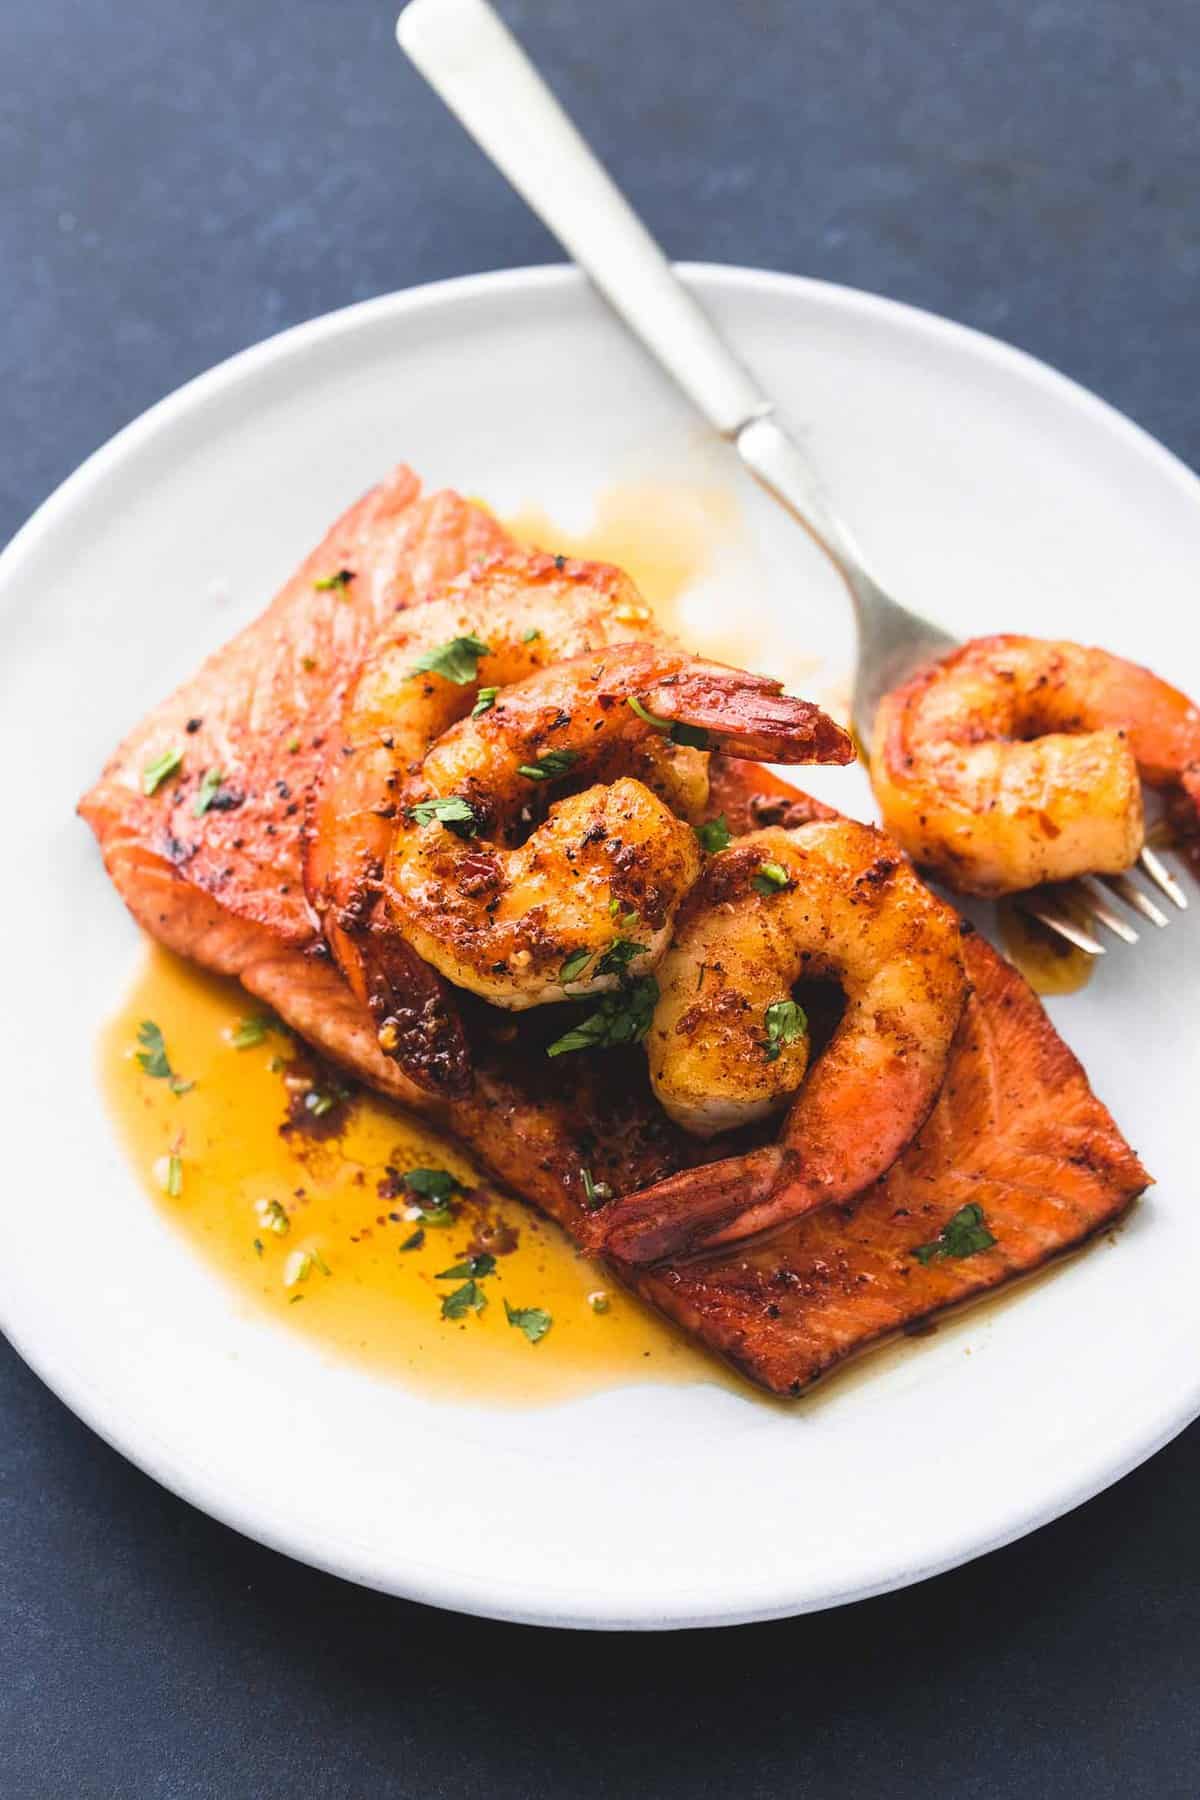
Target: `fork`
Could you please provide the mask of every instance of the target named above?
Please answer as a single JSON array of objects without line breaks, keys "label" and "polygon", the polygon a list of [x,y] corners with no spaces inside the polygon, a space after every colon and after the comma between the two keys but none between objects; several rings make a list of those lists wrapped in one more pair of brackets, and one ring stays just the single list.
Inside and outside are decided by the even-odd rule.
[{"label": "fork", "polygon": [[[851,597],[857,625],[858,652],[852,692],[851,724],[869,758],[875,713],[884,694],[925,663],[952,648],[956,640],[931,621],[897,603],[873,577],[849,526],[834,508],[812,460],[776,419],[774,404],[735,355],[575,128],[517,42],[486,0],[410,0],[397,21],[397,41],[432,87],[621,317],[722,437],[729,441],[758,482],[804,527],[837,569]],[[1139,934],[1109,896],[1157,927],[1166,926],[1169,917],[1146,890],[1125,874],[1078,881],[1019,897],[1024,909],[1060,938],[1095,957],[1105,953],[1097,931],[1104,928],[1129,945]],[[1187,896],[1167,865],[1147,846],[1139,859],[1141,870],[1174,907],[1187,908]]]}]

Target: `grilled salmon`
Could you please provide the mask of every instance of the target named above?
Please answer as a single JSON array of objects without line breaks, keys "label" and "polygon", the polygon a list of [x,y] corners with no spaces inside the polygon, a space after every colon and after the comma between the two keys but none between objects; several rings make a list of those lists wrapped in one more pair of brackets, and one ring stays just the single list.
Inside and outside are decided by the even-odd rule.
[{"label": "grilled salmon", "polygon": [[[449,492],[424,495],[414,475],[402,467],[343,515],[263,614],[130,733],[80,805],[115,884],[139,924],[175,951],[238,979],[298,1033],[360,1078],[454,1133],[500,1181],[557,1220],[580,1243],[587,1234],[581,1169],[622,1195],[746,1144],[686,1138],[652,1101],[641,1056],[621,1049],[547,1061],[544,1045],[562,1026],[532,1014],[498,1020],[481,1004],[469,1012],[476,1075],[470,1093],[454,1101],[415,1087],[378,1048],[373,1019],[331,962],[305,895],[301,864],[306,801],[332,753],[345,694],[369,647],[395,611],[419,604],[450,578],[513,546],[489,513]],[[1149,1179],[1023,979],[978,936],[966,943],[974,993],[960,1026],[944,1090],[924,1129],[886,1176],[852,1204],[812,1213],[773,1238],[694,1265],[623,1275],[640,1294],[763,1387],[790,1396],[873,1342],[1042,1264],[1114,1221]],[[834,815],[755,765],[714,757],[712,806],[737,831]],[[979,1205],[996,1243],[967,1257],[940,1254],[939,1236],[965,1205]],[[161,756],[167,771],[156,785],[144,773]]]}]

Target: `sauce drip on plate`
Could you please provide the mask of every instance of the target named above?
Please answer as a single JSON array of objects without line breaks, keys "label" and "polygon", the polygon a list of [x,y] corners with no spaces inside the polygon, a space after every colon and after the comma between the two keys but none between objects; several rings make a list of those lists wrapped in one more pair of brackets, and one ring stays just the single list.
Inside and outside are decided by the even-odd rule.
[{"label": "sauce drip on plate", "polygon": [[[999,900],[996,911],[1000,938],[1009,960],[1019,969],[1036,993],[1043,995],[1064,995],[1079,991],[1090,980],[1097,958],[1069,944],[1030,915],[1022,904],[1028,896]],[[1068,904],[1058,890],[1047,888],[1046,893],[1060,907]]]},{"label": "sauce drip on plate", "polygon": [[[209,976],[153,946],[125,1002],[102,1036],[102,1074],[115,1126],[136,1173],[166,1217],[244,1302],[326,1350],[425,1392],[522,1406],[634,1381],[721,1382],[751,1393],[572,1248],[558,1228],[483,1183],[461,1151],[365,1089],[342,1101],[334,1074],[320,1068],[281,1027],[261,1024],[263,1009],[235,983]],[[454,1195],[448,1224],[424,1223],[421,1243],[405,1249],[423,1225],[405,1215],[415,1201],[388,1173],[416,1168],[446,1170],[468,1191]],[[495,1256],[495,1270],[477,1281],[484,1308],[443,1319],[442,1301],[462,1288],[469,1276],[438,1278],[486,1242],[499,1251],[515,1238],[516,1248]],[[506,1318],[505,1299],[515,1311],[542,1310],[554,1321],[538,1343]],[[170,1075],[149,1073],[137,1056],[155,1057],[139,1030],[147,1020],[159,1029]],[[588,1297],[603,1293],[600,1312]]]}]

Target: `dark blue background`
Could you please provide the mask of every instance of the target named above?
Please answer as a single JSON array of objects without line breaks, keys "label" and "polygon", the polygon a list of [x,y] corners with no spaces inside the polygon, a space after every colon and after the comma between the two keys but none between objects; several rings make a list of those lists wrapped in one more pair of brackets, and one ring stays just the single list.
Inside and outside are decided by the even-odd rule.
[{"label": "dark blue background", "polygon": [[[1024,1543],[907,1593],[792,1623],[663,1639],[553,1635],[439,1615],[342,1586],[243,1541],[159,1490],[99,1443],[7,1352],[0,1363],[3,1430],[0,1792],[9,1800],[227,1796],[720,1795],[989,1796],[1194,1796],[1200,1789],[1196,1659],[1200,1434],[1194,1429],[1112,1492]],[[1197,464],[1200,22],[1193,0],[959,0],[529,0],[503,8],[672,254],[807,272],[888,293],[996,332],[1082,379]],[[0,535],[6,535],[83,456],[144,407],[215,360],[290,323],[355,299],[446,274],[557,258],[554,247],[393,50],[390,0],[9,0],[0,15],[1,385]],[[930,1416],[929,1455],[952,1455],[952,1421]],[[1154,1329],[1132,1300],[1121,1330]],[[729,1539],[753,1533],[753,1493]]]}]

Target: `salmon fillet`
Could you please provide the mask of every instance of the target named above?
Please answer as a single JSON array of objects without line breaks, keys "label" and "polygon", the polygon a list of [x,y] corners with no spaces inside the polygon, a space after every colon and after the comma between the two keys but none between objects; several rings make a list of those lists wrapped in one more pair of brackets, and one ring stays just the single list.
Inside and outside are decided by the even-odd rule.
[{"label": "salmon fillet", "polygon": [[[726,1139],[701,1143],[680,1133],[651,1099],[642,1056],[618,1050],[547,1061],[543,1050],[562,1022],[477,1008],[471,1016],[476,1079],[469,1097],[451,1104],[414,1087],[378,1049],[373,1022],[330,961],[305,898],[301,868],[305,804],[329,750],[348,684],[385,621],[479,560],[512,546],[490,515],[449,492],[424,496],[414,475],[402,467],[345,513],[262,615],[131,732],[80,805],[115,884],[137,921],[173,950],[238,979],[302,1036],[365,1081],[454,1133],[496,1178],[585,1239],[581,1168],[621,1194],[744,1146]],[[623,1275],[640,1295],[768,1390],[796,1395],[825,1372],[878,1340],[1040,1265],[1113,1222],[1147,1183],[1147,1176],[1024,980],[978,936],[966,943],[974,992],[959,1030],[946,1083],[928,1123],[891,1171],[853,1204],[812,1213],[769,1241],[690,1266]],[[734,831],[834,815],[755,765],[714,758],[712,813],[725,812]],[[971,1257],[923,1262],[914,1255],[968,1202],[981,1205],[996,1245]],[[183,748],[183,767],[149,797],[141,789],[144,765],[169,748]],[[196,814],[206,775],[213,804]]]}]

